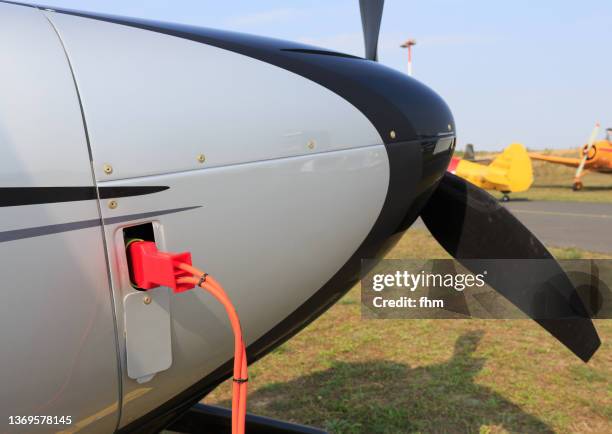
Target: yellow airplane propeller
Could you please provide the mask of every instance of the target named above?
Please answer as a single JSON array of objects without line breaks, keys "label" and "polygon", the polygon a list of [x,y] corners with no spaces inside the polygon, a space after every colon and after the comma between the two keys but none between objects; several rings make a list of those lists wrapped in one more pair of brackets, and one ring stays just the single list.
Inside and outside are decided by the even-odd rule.
[{"label": "yellow airplane propeller", "polygon": [[[600,127],[598,122],[590,135],[589,142],[580,148],[580,158],[575,158],[552,155],[548,155],[537,153],[529,153],[531,159],[536,160],[545,161],[556,164],[577,168],[573,182],[573,190],[577,191],[583,188],[582,178],[590,171],[604,173],[612,173],[612,138],[610,132],[605,140],[596,140]],[[612,131],[611,128],[606,131]]]},{"label": "yellow airplane propeller", "polygon": [[600,128],[600,124],[597,122],[592,132],[587,145],[584,151],[584,154],[582,158],[575,174],[574,183],[575,189],[579,189],[578,186],[582,187],[581,180],[581,176],[586,162],[590,152],[594,144]]}]

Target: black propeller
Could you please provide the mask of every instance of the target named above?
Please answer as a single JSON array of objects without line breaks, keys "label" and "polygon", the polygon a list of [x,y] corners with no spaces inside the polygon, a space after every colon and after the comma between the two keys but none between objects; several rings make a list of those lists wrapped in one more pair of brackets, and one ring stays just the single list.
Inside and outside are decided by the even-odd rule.
[{"label": "black propeller", "polygon": [[[446,173],[422,212],[421,216],[429,230],[446,251],[474,273],[481,273],[486,269],[485,281],[554,336],[583,361],[588,361],[600,345],[599,338],[581,298],[564,272],[541,242],[507,210],[485,191],[450,173]],[[499,259],[528,259],[532,261],[516,261],[517,267],[513,269],[511,261],[495,261]]]},{"label": "black propeller", "polygon": [[[585,362],[595,353],[601,343],[584,304],[571,281],[541,242],[507,210],[485,191],[454,175],[446,173],[422,212],[421,216],[429,230],[439,243],[455,258],[474,273],[481,273],[487,269],[484,281],[543,327]],[[377,45],[384,4],[384,0],[359,0],[364,37],[366,58],[377,61]],[[524,259],[530,261],[498,261],[501,259]]]},{"label": "black propeller", "polygon": [[360,0],[360,8],[365,47],[365,57],[370,60],[377,61],[377,47],[383,9],[384,4],[384,0]]}]

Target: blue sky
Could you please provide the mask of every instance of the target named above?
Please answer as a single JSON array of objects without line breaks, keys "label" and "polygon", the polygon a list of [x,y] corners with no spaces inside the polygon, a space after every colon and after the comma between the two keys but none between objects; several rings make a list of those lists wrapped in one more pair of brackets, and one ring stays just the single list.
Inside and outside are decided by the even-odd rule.
[{"label": "blue sky", "polygon": [[[444,97],[454,113],[461,147],[468,142],[474,143],[477,149],[498,149],[516,140],[532,148],[571,148],[585,142],[595,122],[600,121],[603,127],[612,126],[612,0],[517,0],[501,2],[488,0],[386,0],[379,46],[380,63],[402,71],[406,71],[406,52],[398,47],[408,37],[417,39],[414,55],[414,75]],[[48,0],[45,4],[50,5],[227,29],[305,42],[363,56],[363,41],[357,0],[299,1],[264,0],[252,1],[142,0]]]}]

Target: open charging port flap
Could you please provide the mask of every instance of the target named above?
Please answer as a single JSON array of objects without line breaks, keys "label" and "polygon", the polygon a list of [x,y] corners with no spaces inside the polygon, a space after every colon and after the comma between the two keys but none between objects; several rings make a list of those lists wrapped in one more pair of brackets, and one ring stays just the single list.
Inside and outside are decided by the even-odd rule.
[{"label": "open charging port flap", "polygon": [[[172,363],[170,303],[170,290],[166,287],[158,287],[147,291],[136,287],[132,284],[132,289],[139,291],[130,291],[124,298],[125,333],[127,361],[127,375],[141,383],[151,380],[156,373],[168,369]],[[155,232],[157,228],[152,221],[140,224],[122,228],[128,271],[130,275],[130,283],[134,281],[130,265],[131,261],[127,247],[129,243],[138,240],[156,242]],[[155,339],[150,338],[155,335]]]}]

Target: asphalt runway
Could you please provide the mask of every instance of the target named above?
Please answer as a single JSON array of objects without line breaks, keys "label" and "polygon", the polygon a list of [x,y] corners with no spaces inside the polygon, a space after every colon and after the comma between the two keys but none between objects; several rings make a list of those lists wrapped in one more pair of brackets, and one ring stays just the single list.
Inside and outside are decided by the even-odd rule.
[{"label": "asphalt runway", "polygon": [[[562,247],[575,247],[589,251],[612,254],[612,203],[591,203],[540,201],[513,201],[503,204],[547,246]],[[420,219],[416,221],[414,227],[425,227]]]}]

